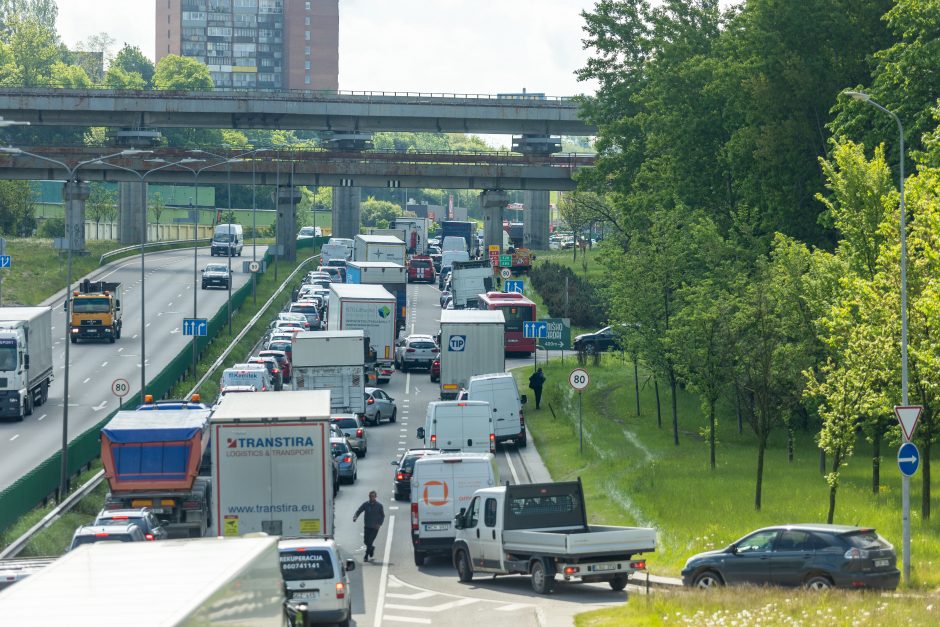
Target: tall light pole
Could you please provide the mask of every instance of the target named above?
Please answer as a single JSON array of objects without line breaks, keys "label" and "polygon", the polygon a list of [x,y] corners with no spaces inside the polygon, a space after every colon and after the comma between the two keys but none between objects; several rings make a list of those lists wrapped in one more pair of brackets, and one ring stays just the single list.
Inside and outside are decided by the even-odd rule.
[{"label": "tall light pole", "polygon": [[174,166],[200,161],[196,159],[185,158],[176,162],[167,162],[162,159],[147,160],[152,163],[161,163],[163,164],[141,173],[133,169],[104,162],[105,165],[130,173],[138,177],[141,185],[141,198],[142,208],[140,244],[141,285],[141,328],[140,332],[141,346],[140,366],[141,370],[140,398],[143,403],[146,386],[146,313],[145,264],[145,246],[147,239],[147,202],[146,177],[153,173]]},{"label": "tall light pole", "polygon": [[[900,164],[899,169],[900,207],[900,249],[901,335],[901,378],[902,406],[908,406],[908,332],[906,219],[904,161],[905,157],[903,125],[897,115],[871,98],[868,93],[856,91],[845,91],[846,95],[872,106],[889,115],[896,123],[899,133]],[[910,582],[910,478],[902,472],[903,569],[905,583]],[[904,433],[904,442],[910,441]]]},{"label": "tall light pole", "polygon": [[[65,350],[62,437],[60,467],[59,501],[66,496],[68,480],[68,419],[69,397],[70,349],[71,340],[70,329],[67,312],[65,326]],[[72,167],[60,161],[12,147],[0,147],[0,152],[16,156],[26,156],[56,165],[65,170],[67,174],[63,180],[65,184],[67,209],[71,202],[72,186],[78,183],[76,173],[81,167],[116,157],[148,154],[153,151],[129,149],[114,154],[80,162]],[[67,311],[71,294],[72,276],[72,238],[76,225],[71,225],[67,234],[67,284],[65,294],[65,299]]]}]

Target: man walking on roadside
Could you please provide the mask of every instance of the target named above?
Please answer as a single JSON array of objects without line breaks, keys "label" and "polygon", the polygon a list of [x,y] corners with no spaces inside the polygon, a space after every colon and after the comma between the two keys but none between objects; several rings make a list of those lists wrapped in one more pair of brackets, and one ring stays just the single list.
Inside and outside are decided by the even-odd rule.
[{"label": "man walking on roadside", "polygon": [[543,386],[545,381],[546,380],[541,367],[529,378],[529,387],[534,391],[536,409],[540,409],[540,404]]},{"label": "man walking on roadside", "polygon": [[377,494],[374,490],[369,492],[369,500],[363,503],[356,512],[353,518],[353,523],[357,520],[360,514],[364,515],[364,541],[366,548],[366,553],[363,561],[374,560],[374,541],[384,521],[385,517],[383,506],[377,500]]}]

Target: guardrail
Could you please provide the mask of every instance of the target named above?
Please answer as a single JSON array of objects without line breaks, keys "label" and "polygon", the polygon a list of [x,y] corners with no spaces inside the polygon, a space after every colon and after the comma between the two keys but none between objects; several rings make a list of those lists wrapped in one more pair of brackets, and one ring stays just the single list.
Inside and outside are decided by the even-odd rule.
[{"label": "guardrail", "polygon": [[[143,244],[145,249],[162,247],[173,248],[186,248],[194,244],[204,244],[209,243],[212,239],[207,238],[203,239],[199,239],[194,242],[191,240],[180,240],[157,242],[147,243]],[[141,247],[139,244],[108,251],[100,256],[99,265],[103,264],[106,260],[123,254],[129,252],[139,251]]]}]

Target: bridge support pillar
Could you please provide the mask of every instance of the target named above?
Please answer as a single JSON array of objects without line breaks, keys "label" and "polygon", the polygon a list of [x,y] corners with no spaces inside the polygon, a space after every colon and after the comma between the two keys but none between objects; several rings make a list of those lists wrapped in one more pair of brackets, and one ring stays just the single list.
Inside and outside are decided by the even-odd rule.
[{"label": "bridge support pillar", "polygon": [[277,213],[276,240],[282,250],[281,258],[290,261],[296,261],[296,238],[297,234],[296,219],[296,209],[302,197],[300,190],[292,185],[278,187],[277,195]]},{"label": "bridge support pillar", "polygon": [[65,239],[62,251],[70,250],[74,254],[82,255],[87,253],[85,246],[85,205],[90,193],[89,184],[79,181],[68,181],[63,188],[63,198],[65,202]]},{"label": "bridge support pillar", "polygon": [[143,222],[142,212],[146,211],[144,204],[147,183],[135,182],[120,182],[118,186],[119,197],[118,202],[119,206],[118,219],[119,243],[126,245],[140,244],[142,236],[146,244],[146,234],[142,234]]},{"label": "bridge support pillar", "polygon": [[480,195],[480,201],[484,216],[484,250],[482,254],[487,255],[490,245],[498,245],[502,251],[503,237],[503,211],[508,202],[508,194],[503,190],[484,190]]},{"label": "bridge support pillar", "polygon": [[524,209],[523,216],[524,226],[523,245],[528,248],[535,249],[548,249],[550,213],[549,190],[536,190],[534,191],[526,191],[524,195]]},{"label": "bridge support pillar", "polygon": [[361,213],[361,187],[332,187],[332,236],[343,238],[353,238],[359,233]]}]

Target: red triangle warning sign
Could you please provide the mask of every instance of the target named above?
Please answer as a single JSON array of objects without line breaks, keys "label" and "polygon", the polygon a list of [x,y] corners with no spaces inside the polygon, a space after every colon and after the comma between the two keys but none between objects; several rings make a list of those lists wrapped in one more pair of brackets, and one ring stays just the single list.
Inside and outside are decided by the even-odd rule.
[{"label": "red triangle warning sign", "polygon": [[906,440],[911,440],[923,408],[922,406],[894,406],[895,413],[904,433]]}]

